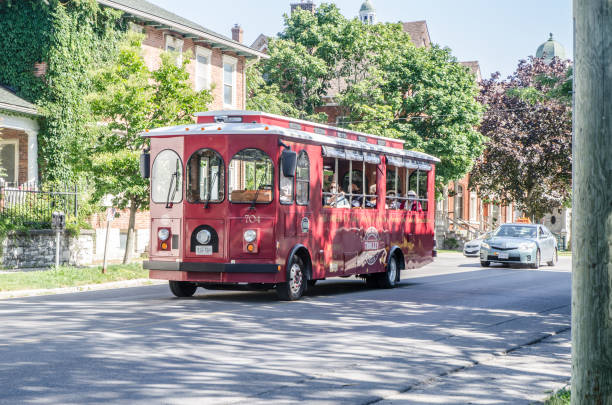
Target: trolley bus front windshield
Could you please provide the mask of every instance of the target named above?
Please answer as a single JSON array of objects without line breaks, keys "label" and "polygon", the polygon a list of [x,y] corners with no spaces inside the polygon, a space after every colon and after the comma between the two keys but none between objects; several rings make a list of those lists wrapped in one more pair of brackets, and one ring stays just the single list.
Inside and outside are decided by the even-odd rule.
[{"label": "trolley bus front windshield", "polygon": [[262,203],[270,203],[273,199],[273,188],[274,168],[273,163],[269,156],[259,149],[248,148],[240,151],[233,157],[229,165],[228,181],[229,195],[231,203],[247,203],[251,204]]}]

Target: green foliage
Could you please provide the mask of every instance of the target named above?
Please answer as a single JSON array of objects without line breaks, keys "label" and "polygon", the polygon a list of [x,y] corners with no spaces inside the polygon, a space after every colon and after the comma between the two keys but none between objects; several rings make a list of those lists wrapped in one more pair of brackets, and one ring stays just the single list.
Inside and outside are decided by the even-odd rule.
[{"label": "green foliage", "polygon": [[514,203],[528,217],[538,219],[555,208],[569,205],[571,194],[572,162],[572,124],[571,105],[565,97],[559,97],[567,88],[567,80],[572,77],[568,62],[556,59],[549,65],[539,58],[528,61],[521,61],[515,73],[506,80],[501,80],[497,75],[483,82],[480,101],[488,107],[480,129],[483,134],[489,138],[486,151],[478,160],[470,178],[471,187],[478,187],[481,197],[504,204]]},{"label": "green foliage", "polygon": [[[8,0],[0,2],[0,54],[12,56],[8,58],[0,58],[0,82],[14,88],[20,96],[38,105],[44,117],[39,135],[39,166],[44,180],[75,181],[75,169],[82,165],[83,149],[90,141],[86,123],[91,119],[86,104],[81,101],[90,89],[91,83],[86,71],[110,56],[126,27],[120,12],[107,8],[101,8],[95,0],[74,0],[67,2],[56,0],[41,1],[37,0]],[[34,76],[34,64],[44,62],[48,65],[47,73],[42,77]]]},{"label": "green foliage", "polygon": [[552,397],[545,401],[545,405],[569,405],[571,402],[571,391],[568,389],[564,388],[555,393]]},{"label": "green foliage", "polygon": [[474,76],[451,55],[450,50],[435,46],[431,48],[416,48],[400,24],[384,24],[366,25],[355,19],[345,19],[334,4],[322,4],[315,13],[297,11],[290,16],[285,16],[285,30],[269,43],[269,59],[262,62],[261,70],[264,80],[254,73],[249,76],[249,96],[258,100],[251,104],[271,108],[278,112],[302,118],[314,115],[329,101],[338,103],[342,115],[346,117],[347,126],[352,129],[404,140],[407,148],[420,150],[438,157],[443,161],[437,167],[438,187],[464,176],[472,167],[473,162],[482,152],[485,139],[476,129],[484,109],[476,100],[478,89]]},{"label": "green foliage", "polygon": [[98,136],[89,150],[88,170],[92,173],[96,187],[93,197],[95,201],[110,193],[115,197],[114,206],[122,209],[128,206],[135,210],[146,207],[148,203],[148,180],[141,178],[139,171],[139,160],[140,150],[146,145],[146,139],[139,134],[150,128],[194,122],[190,114],[194,111],[205,111],[213,98],[207,90],[197,92],[192,89],[185,67],[189,62],[188,54],[177,67],[176,55],[163,53],[161,67],[153,72],[148,70],[143,57],[141,47],[142,35],[130,32],[120,44],[118,54],[100,69],[91,72],[94,91],[86,97],[92,112],[98,122],[105,122],[104,126],[96,126]]}]

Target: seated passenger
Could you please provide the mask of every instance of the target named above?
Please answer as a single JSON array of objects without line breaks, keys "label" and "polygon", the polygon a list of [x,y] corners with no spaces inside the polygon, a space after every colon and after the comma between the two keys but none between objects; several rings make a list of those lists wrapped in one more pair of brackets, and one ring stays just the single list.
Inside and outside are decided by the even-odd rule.
[{"label": "seated passenger", "polygon": [[351,186],[351,192],[352,196],[351,201],[351,205],[356,208],[362,206],[363,198],[363,196],[359,187],[357,184],[353,183]]},{"label": "seated passenger", "polygon": [[387,194],[387,198],[386,209],[394,209],[392,210],[402,209],[402,205],[396,197],[396,193],[393,191],[389,191]]},{"label": "seated passenger", "polygon": [[422,212],[422,207],[420,202],[416,200],[417,198],[417,194],[413,190],[409,190],[406,195],[408,199],[406,203],[407,208],[409,211],[413,211]]},{"label": "seated passenger", "polygon": [[336,183],[332,181],[329,192],[333,195],[324,196],[324,205],[326,206],[340,208],[347,208],[350,206],[346,197],[343,192],[338,193],[338,188]]},{"label": "seated passenger", "polygon": [[370,197],[368,197],[365,204],[366,208],[376,208],[377,204],[376,188],[376,184],[372,184],[369,189],[369,193]]}]

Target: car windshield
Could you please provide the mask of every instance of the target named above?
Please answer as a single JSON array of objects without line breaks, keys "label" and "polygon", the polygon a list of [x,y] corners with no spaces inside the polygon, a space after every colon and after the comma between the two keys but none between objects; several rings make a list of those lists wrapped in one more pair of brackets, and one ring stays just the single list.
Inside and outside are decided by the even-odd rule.
[{"label": "car windshield", "polygon": [[527,226],[516,226],[506,225],[500,227],[494,232],[493,236],[500,237],[528,238],[536,238],[537,227]]}]

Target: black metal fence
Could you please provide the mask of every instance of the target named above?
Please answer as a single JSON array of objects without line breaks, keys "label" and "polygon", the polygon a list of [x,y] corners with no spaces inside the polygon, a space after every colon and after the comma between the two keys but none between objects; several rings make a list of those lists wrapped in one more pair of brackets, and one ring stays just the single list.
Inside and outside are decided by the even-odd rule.
[{"label": "black metal fence", "polygon": [[51,228],[52,213],[56,211],[63,211],[68,218],[78,218],[78,190],[77,186],[68,185],[28,183],[17,185],[6,183],[0,183],[0,218],[9,221],[15,225],[42,229]]}]

